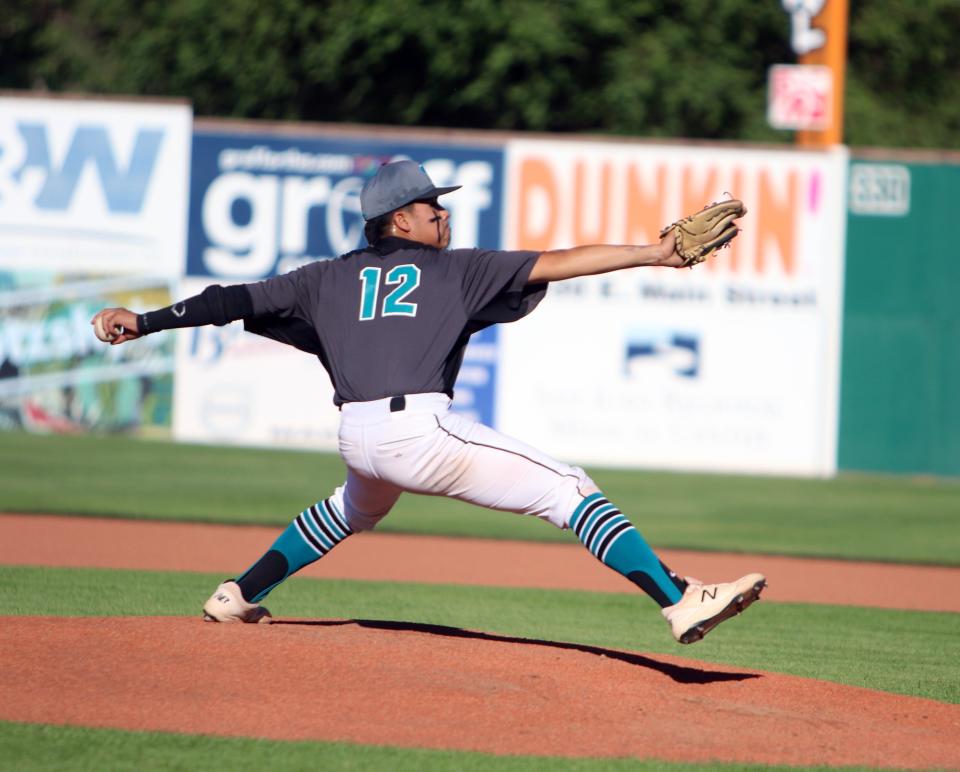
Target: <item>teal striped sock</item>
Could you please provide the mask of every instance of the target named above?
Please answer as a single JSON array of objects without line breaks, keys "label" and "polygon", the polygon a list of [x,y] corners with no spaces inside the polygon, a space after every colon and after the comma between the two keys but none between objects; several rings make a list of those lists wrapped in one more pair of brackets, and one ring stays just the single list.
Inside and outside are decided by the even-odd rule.
[{"label": "teal striped sock", "polygon": [[245,599],[250,602],[258,602],[280,583],[297,571],[320,558],[353,533],[333,501],[328,498],[304,510],[280,535],[269,550],[252,566],[236,580]]},{"label": "teal striped sock", "polygon": [[585,498],[576,509],[570,519],[570,525],[577,537],[591,553],[603,563],[635,583],[663,607],[677,603],[686,587],[686,582],[665,566],[658,558],[637,530],[623,514],[599,492]]}]

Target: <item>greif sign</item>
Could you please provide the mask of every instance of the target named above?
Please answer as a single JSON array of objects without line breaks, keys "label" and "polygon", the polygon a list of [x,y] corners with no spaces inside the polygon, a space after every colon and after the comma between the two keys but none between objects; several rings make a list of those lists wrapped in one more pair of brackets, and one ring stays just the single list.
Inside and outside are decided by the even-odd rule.
[{"label": "greif sign", "polygon": [[189,227],[188,275],[217,277],[235,281],[256,280],[287,272],[314,260],[333,258],[365,245],[358,195],[365,181],[384,163],[401,157],[420,161],[437,186],[462,185],[462,189],[441,200],[450,212],[454,246],[499,248],[503,152],[497,149],[410,143],[393,140],[196,131],[194,136]]}]

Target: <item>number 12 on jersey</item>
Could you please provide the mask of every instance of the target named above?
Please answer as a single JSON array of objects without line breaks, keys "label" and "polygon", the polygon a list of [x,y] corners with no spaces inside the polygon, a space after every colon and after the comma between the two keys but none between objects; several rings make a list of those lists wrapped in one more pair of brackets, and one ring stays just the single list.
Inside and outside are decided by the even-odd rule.
[{"label": "number 12 on jersey", "polygon": [[[406,297],[420,285],[420,269],[414,264],[403,264],[394,267],[386,273],[385,281],[387,285],[398,285],[383,298],[381,316],[416,316],[418,304],[404,301]],[[378,267],[368,267],[361,270],[359,276],[361,284],[361,300],[359,320],[373,320],[377,315],[382,269]]]}]

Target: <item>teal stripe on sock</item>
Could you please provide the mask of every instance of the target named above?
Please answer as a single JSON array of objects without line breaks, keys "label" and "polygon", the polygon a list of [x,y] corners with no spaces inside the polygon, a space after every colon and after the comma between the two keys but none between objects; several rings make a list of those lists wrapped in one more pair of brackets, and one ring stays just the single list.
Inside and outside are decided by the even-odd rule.
[{"label": "teal stripe on sock", "polygon": [[338,524],[325,507],[318,506],[319,513],[324,523],[337,540],[338,542],[347,536]]},{"label": "teal stripe on sock", "polygon": [[327,535],[323,531],[318,525],[314,518],[315,507],[304,511],[303,515],[303,519],[306,523],[311,533],[323,545],[324,551],[329,551],[336,543]]},{"label": "teal stripe on sock", "polygon": [[592,540],[588,548],[593,554],[602,559],[600,552],[600,548],[605,537],[615,528],[620,524],[629,522],[621,515],[614,516],[600,528]]},{"label": "teal stripe on sock", "polygon": [[576,529],[578,526],[578,522],[584,511],[594,502],[604,497],[599,493],[595,493],[585,498],[575,510],[570,519],[570,527]]},{"label": "teal stripe on sock", "polygon": [[593,532],[596,528],[599,521],[617,510],[610,502],[606,502],[597,507],[588,517],[584,522],[584,526],[581,532],[580,537],[585,544],[593,539],[595,535]]},{"label": "teal stripe on sock", "polygon": [[[570,524],[578,538],[591,553],[605,564],[622,575],[638,583],[661,604],[666,600],[668,605],[678,602],[682,593],[659,559],[627,517],[623,514],[601,494],[597,493],[586,498],[578,505],[570,519]],[[637,581],[637,574],[643,574],[649,577]]]},{"label": "teal stripe on sock", "polygon": [[287,560],[289,568],[288,575],[302,567],[317,560],[321,555],[316,549],[305,540],[294,521],[285,529],[270,548],[282,553]]},{"label": "teal stripe on sock", "polygon": [[344,538],[353,534],[353,531],[349,526],[343,514],[336,505],[332,499],[328,499],[326,502],[329,506],[332,517],[345,535]]}]

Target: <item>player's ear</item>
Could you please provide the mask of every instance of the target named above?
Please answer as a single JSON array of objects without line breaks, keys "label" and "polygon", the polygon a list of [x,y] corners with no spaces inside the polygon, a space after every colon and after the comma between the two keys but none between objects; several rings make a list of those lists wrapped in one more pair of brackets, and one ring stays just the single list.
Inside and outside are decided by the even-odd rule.
[{"label": "player's ear", "polygon": [[412,224],[405,209],[399,209],[392,214],[392,223],[395,229],[403,233],[409,233],[412,227]]}]

